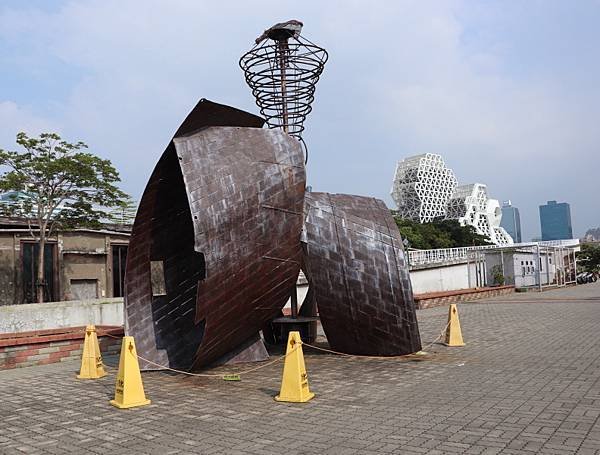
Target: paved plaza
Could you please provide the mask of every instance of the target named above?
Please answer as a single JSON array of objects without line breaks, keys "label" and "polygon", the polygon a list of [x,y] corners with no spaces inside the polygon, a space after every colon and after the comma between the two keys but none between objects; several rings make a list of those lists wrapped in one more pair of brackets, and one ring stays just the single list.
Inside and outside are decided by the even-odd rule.
[{"label": "paved plaza", "polygon": [[[75,380],[78,364],[72,362],[0,372],[0,453],[79,454],[389,454],[429,453],[506,454],[529,453],[566,454],[600,454],[600,283],[560,290],[504,296],[486,301],[460,304],[459,309],[466,347],[452,349],[436,343],[426,350],[431,354],[422,360],[350,358],[304,350],[311,388],[317,397],[305,404],[289,404],[274,402],[281,378],[281,362],[243,376],[241,383],[158,372],[144,373],[143,378],[150,406],[120,411],[107,403],[113,396],[115,370],[102,380]],[[446,307],[418,311],[424,345],[433,341],[446,322]],[[242,371],[248,365],[229,369]]]}]

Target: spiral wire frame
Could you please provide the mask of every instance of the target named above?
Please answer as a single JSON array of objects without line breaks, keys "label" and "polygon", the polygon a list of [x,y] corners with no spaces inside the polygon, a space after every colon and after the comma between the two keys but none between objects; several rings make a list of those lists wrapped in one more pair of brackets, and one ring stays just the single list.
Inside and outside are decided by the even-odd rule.
[{"label": "spiral wire frame", "polygon": [[306,145],[301,137],[304,127],[304,121],[312,109],[311,105],[314,100],[315,88],[328,57],[326,50],[316,45],[305,38],[300,36],[278,41],[270,39],[256,45],[240,58],[239,64],[245,75],[246,82],[251,89],[261,113],[269,128],[280,128],[302,142],[307,153]]}]

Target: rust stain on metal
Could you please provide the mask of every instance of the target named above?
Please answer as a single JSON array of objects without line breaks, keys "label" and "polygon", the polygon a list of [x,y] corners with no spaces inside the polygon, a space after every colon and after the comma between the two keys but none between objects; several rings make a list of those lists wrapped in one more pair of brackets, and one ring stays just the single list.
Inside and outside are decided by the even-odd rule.
[{"label": "rust stain on metal", "polygon": [[408,354],[421,350],[421,345],[411,284],[401,237],[389,210],[381,200],[359,196],[310,192],[305,195],[304,266],[312,296],[316,300],[322,325],[332,349],[351,354],[388,356]]},{"label": "rust stain on metal", "polygon": [[[260,129],[264,122],[260,117],[202,99],[183,123],[156,166],[141,200],[133,230],[127,262],[126,287],[126,321],[128,333],[136,337],[137,348],[140,355],[165,366],[180,368],[201,367],[230,352],[248,340],[284,306],[298,273],[301,254],[299,238],[303,219],[294,212],[302,212],[305,181],[302,150],[297,141],[280,131]],[[166,295],[152,295],[150,263],[163,261]],[[267,204],[284,210],[263,210],[260,206]],[[268,261],[267,256],[285,259],[281,262]]]}]

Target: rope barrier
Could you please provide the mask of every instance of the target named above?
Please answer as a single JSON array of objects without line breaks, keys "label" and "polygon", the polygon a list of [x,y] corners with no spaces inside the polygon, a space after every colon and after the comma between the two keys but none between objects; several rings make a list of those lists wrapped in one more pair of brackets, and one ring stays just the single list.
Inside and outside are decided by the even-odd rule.
[{"label": "rope barrier", "polygon": [[[167,366],[159,364],[151,360],[145,358],[136,353],[137,358],[159,368],[181,374],[197,377],[218,378],[222,379],[227,376],[244,375],[267,367],[283,360],[297,350],[299,346],[296,346],[284,355],[280,356],[275,359],[268,362],[240,372],[232,373],[206,374],[208,373],[192,373],[187,371],[171,368]],[[99,336],[107,336],[116,339],[121,339],[122,337],[112,335],[106,332],[98,333]],[[108,367],[112,369],[114,367]]]},{"label": "rope barrier", "polygon": [[137,353],[137,358],[160,368],[182,374],[186,375],[199,377],[222,378],[225,376],[239,375],[239,376],[247,374],[253,372],[271,365],[280,361],[284,359],[298,349],[298,347],[294,347],[291,351],[275,359],[266,363],[250,369],[239,372],[233,373],[207,374],[186,372],[186,371],[175,369],[156,363],[141,356]]},{"label": "rope barrier", "polygon": [[[328,349],[303,342],[302,341],[302,345],[312,348],[316,350],[327,352],[329,353],[346,357],[362,358],[371,359],[384,359],[386,360],[402,358],[411,358],[417,356],[416,353],[394,356],[378,356],[364,355],[350,354]],[[424,351],[432,346],[438,342],[445,334],[450,323],[448,322],[435,340],[421,349],[421,351]]]},{"label": "rope barrier", "polygon": [[[187,371],[171,368],[160,364],[136,354],[136,358],[159,368],[181,374],[195,377],[218,378],[222,379],[227,376],[241,376],[265,368],[283,360],[297,350],[301,346],[306,346],[313,349],[345,357],[363,358],[370,359],[384,359],[388,360],[402,358],[413,358],[417,356],[416,353],[394,356],[376,356],[349,354],[317,346],[304,342],[300,342],[299,345],[293,348],[285,354],[264,364],[236,373],[218,373],[213,374],[201,373],[192,373]],[[423,347],[421,351],[425,351],[439,341],[445,334],[450,323],[448,322],[434,341]],[[113,335],[107,332],[98,332],[98,336],[107,336],[116,339],[121,339],[122,337]],[[116,369],[116,367],[109,366],[108,369]]]},{"label": "rope barrier", "polygon": [[448,321],[444,328],[441,331],[437,338],[432,342],[421,349],[424,351],[425,351],[435,344],[443,337],[444,337],[450,325],[450,321]]},{"label": "rope barrier", "polygon": [[111,334],[107,332],[103,332],[101,333],[100,331],[96,330],[97,336],[106,336],[115,339],[122,339],[122,336],[116,336]]}]

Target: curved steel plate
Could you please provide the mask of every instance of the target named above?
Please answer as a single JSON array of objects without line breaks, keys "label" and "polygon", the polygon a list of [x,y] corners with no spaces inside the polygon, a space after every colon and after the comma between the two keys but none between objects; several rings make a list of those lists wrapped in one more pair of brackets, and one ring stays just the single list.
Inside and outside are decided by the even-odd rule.
[{"label": "curved steel plate", "polygon": [[[302,152],[298,142],[280,132],[260,129],[264,121],[259,117],[202,99],[184,122],[158,162],[142,197],[134,225],[127,258],[125,308],[127,332],[135,337],[139,355],[161,365],[185,369],[204,365],[225,354],[251,337],[284,306],[298,272],[300,253],[301,212],[305,182]],[[155,369],[155,365],[140,362],[143,369]],[[218,128],[213,126],[240,126],[246,128]]]},{"label": "curved steel plate", "polygon": [[400,235],[390,211],[381,200],[359,196],[310,192],[305,194],[305,223],[304,230],[305,254],[304,261],[308,280],[318,307],[321,322],[329,343],[333,349],[350,354],[391,356],[412,353],[422,349],[408,269]]},{"label": "curved steel plate", "polygon": [[283,307],[290,294],[299,272],[301,257],[300,240],[305,179],[302,149],[298,141],[281,131],[226,127],[210,127],[192,135],[176,138],[174,142],[181,165],[192,214],[195,233],[195,250],[205,256],[207,277],[199,282],[195,322],[205,321],[204,336],[197,352],[194,367],[202,366],[231,350],[253,335]]}]

